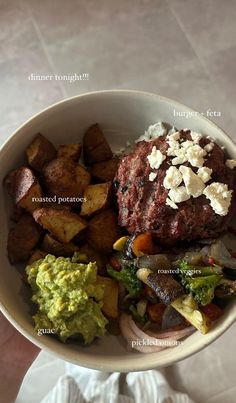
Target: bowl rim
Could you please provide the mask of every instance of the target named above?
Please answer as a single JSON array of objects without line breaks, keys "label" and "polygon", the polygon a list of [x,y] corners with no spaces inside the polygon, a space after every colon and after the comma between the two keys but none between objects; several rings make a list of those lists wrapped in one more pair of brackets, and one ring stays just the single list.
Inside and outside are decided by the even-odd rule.
[{"label": "bowl rim", "polygon": [[[129,96],[131,94],[138,96],[143,96],[157,98],[161,101],[172,105],[172,106],[184,108],[186,111],[198,113],[201,120],[204,120],[218,130],[223,140],[226,140],[230,145],[236,149],[236,145],[233,141],[224,131],[221,127],[200,113],[182,103],[167,97],[151,92],[138,90],[120,89],[111,89],[109,90],[104,90],[88,92],[69,97],[61,100],[48,106],[42,110],[36,113],[20,125],[3,143],[0,147],[0,159],[2,153],[7,150],[10,145],[14,140],[18,133],[34,120],[42,115],[46,112],[65,104],[69,103],[78,99],[87,98],[102,95],[108,96],[117,94]],[[56,348],[49,347],[43,342],[41,342],[38,337],[30,335],[23,325],[19,323],[9,311],[7,307],[3,304],[0,296],[0,310],[13,326],[26,338],[41,349],[61,359],[83,367],[110,372],[116,371],[120,372],[141,371],[152,369],[153,365],[147,360],[143,360],[143,364],[139,364],[137,369],[133,360],[131,365],[126,359],[119,363],[114,370],[114,366],[110,361],[103,364],[101,364],[102,358],[98,360],[95,358],[92,365],[88,365],[86,362],[86,357],[80,357],[79,364],[77,359],[67,357],[62,353],[58,352]],[[191,348],[188,353],[180,352],[179,353],[177,348],[174,355],[163,359],[164,363],[158,363],[157,361],[155,368],[171,365],[187,358],[200,351],[219,338],[236,320],[236,309],[219,327],[215,329],[213,335],[209,334],[209,339],[205,344],[203,338],[201,343],[195,348]]]}]

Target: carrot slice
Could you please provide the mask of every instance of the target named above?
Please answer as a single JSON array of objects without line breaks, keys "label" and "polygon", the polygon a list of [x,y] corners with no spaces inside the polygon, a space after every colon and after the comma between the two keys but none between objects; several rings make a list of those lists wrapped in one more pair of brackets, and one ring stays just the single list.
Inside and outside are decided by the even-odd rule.
[{"label": "carrot slice", "polygon": [[133,253],[138,257],[139,257],[145,254],[153,254],[154,248],[154,246],[151,233],[143,233],[145,234],[141,234],[136,237],[133,242],[132,249]]}]

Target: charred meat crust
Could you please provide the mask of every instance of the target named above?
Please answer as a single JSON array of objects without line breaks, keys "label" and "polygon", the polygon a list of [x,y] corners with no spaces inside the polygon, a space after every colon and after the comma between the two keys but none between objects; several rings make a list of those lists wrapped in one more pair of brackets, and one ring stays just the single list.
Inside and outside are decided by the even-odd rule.
[{"label": "charred meat crust", "polygon": [[[188,240],[190,241],[201,238],[215,238],[225,230],[232,215],[235,204],[235,196],[228,215],[223,217],[216,214],[211,207],[208,200],[204,195],[197,198],[192,198],[184,202],[178,204],[178,209],[173,209],[166,204],[168,190],[164,188],[163,183],[166,171],[170,165],[170,157],[167,157],[159,169],[154,171],[158,174],[153,182],[149,181],[149,175],[152,171],[149,164],[147,157],[155,146],[165,155],[168,148],[168,144],[166,140],[166,136],[161,136],[154,140],[149,142],[142,141],[138,143],[134,151],[121,159],[115,179],[117,199],[119,208],[119,224],[127,229],[129,233],[134,234],[146,232],[150,232],[163,244],[173,244],[179,241]],[[225,152],[216,144],[209,155],[205,165],[213,169],[212,180],[207,183],[214,182],[222,182],[228,184],[230,189],[235,189],[234,176],[233,171],[225,166]],[[181,131],[181,137],[187,140],[191,139],[189,130],[185,132]],[[203,137],[200,141],[200,146],[204,146],[211,141]]]}]

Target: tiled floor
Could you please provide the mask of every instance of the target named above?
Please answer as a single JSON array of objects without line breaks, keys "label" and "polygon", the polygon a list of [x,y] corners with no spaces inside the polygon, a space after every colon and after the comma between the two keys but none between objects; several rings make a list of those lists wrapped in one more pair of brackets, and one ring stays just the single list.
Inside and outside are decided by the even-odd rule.
[{"label": "tiled floor", "polygon": [[[214,118],[236,141],[235,125],[236,89],[236,0],[68,0],[0,0],[0,108],[1,112],[0,131],[0,142],[4,141],[17,126],[31,116],[48,105],[69,96],[92,90],[116,88],[126,88],[148,90],[168,96],[187,104],[204,113],[209,109],[221,112],[221,116]],[[215,386],[215,392],[210,392],[204,387],[199,395],[199,383],[182,376],[184,371],[193,365],[200,371],[201,363],[206,361],[209,353],[205,350],[194,357],[170,369],[169,373],[174,381],[191,391],[198,402],[222,402],[222,392],[225,401],[230,403],[232,387],[226,380]],[[216,366],[223,365],[220,370],[235,371],[235,364],[230,355],[225,354],[225,343],[227,338],[230,345],[233,334],[232,330],[211,347],[217,356]],[[53,74],[89,73],[89,80],[72,83],[65,81],[30,81],[28,78],[31,73],[40,74]],[[224,392],[224,384],[228,391]]]}]

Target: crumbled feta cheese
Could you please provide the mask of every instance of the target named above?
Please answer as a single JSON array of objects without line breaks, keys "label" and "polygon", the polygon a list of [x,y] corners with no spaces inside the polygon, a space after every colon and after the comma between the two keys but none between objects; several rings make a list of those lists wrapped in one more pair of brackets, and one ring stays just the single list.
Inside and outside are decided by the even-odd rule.
[{"label": "crumbled feta cheese", "polygon": [[182,174],[184,183],[186,187],[187,194],[194,197],[194,198],[198,197],[202,194],[205,187],[205,185],[201,178],[193,172],[191,168],[185,166],[181,166],[180,165],[179,170]]},{"label": "crumbled feta cheese", "polygon": [[198,169],[197,174],[202,180],[205,183],[209,181],[211,179],[212,169],[211,169],[207,167],[202,167]]},{"label": "crumbled feta cheese", "polygon": [[212,184],[208,185],[205,189],[203,193],[210,201],[210,204],[215,213],[221,216],[223,216],[227,215],[231,202],[232,194],[232,190],[228,190],[228,185],[226,184],[221,183],[217,182],[213,182]]},{"label": "crumbled feta cheese", "polygon": [[232,159],[227,159],[225,164],[228,168],[232,169],[236,167],[236,160]]},{"label": "crumbled feta cheese", "polygon": [[206,145],[204,148],[205,151],[207,152],[211,152],[212,151],[214,147],[214,143],[212,142],[211,142],[207,144]]},{"label": "crumbled feta cheese", "polygon": [[152,181],[150,182],[154,181],[157,175],[157,173],[153,172],[152,171],[149,175],[149,181]]},{"label": "crumbled feta cheese", "polygon": [[200,145],[195,144],[194,146],[187,148],[186,153],[187,160],[189,161],[192,166],[197,167],[202,167],[202,166],[204,163],[204,158],[203,158],[207,153],[204,149],[199,146]]},{"label": "crumbled feta cheese", "polygon": [[187,149],[195,144],[193,143],[195,142],[187,140],[185,141],[181,144],[181,147],[185,148],[183,149]]},{"label": "crumbled feta cheese", "polygon": [[170,166],[166,172],[166,175],[163,182],[164,187],[167,189],[175,188],[179,186],[182,181],[182,175],[179,170],[175,167],[174,166]]},{"label": "crumbled feta cheese", "polygon": [[179,142],[175,140],[169,140],[168,138],[167,143],[169,144],[169,148],[167,150],[167,155],[170,156],[176,156],[176,151],[179,150],[180,146]]},{"label": "crumbled feta cheese", "polygon": [[167,197],[166,201],[166,205],[167,205],[174,209],[178,209],[178,207],[171,199]]},{"label": "crumbled feta cheese", "polygon": [[167,138],[170,142],[174,140],[177,141],[180,139],[180,135],[179,131],[177,131],[171,134],[168,134]]},{"label": "crumbled feta cheese", "polygon": [[160,150],[157,150],[156,146],[153,146],[151,154],[147,157],[151,168],[153,169],[157,169],[161,166],[162,162],[166,159],[166,156],[161,153]]},{"label": "crumbled feta cheese", "polygon": [[202,134],[192,131],[191,132],[191,137],[194,143],[197,144],[198,144],[200,139],[202,138]]},{"label": "crumbled feta cheese", "polygon": [[170,189],[170,190],[168,194],[169,198],[175,203],[179,203],[187,200],[191,197],[190,196],[187,192],[185,187],[183,186],[181,186],[176,188]]},{"label": "crumbled feta cheese", "polygon": [[176,157],[172,159],[172,165],[178,165],[182,164],[187,161],[186,150],[184,148],[180,148],[180,149],[175,151],[175,153]]},{"label": "crumbled feta cheese", "polygon": [[135,142],[137,143],[144,140],[144,141],[148,141],[147,142],[159,137],[160,136],[165,135],[168,133],[168,129],[167,128],[164,124],[163,122],[158,122],[154,124],[149,126],[147,130],[145,131],[144,135],[141,135]]}]

